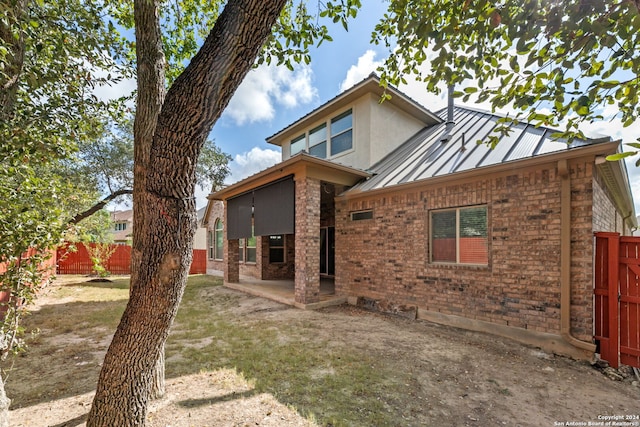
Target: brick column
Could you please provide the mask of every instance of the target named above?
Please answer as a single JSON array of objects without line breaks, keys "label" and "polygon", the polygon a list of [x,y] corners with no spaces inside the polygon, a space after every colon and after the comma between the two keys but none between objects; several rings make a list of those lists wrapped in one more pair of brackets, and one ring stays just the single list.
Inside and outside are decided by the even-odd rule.
[{"label": "brick column", "polygon": [[305,177],[296,179],[295,190],[296,215],[295,220],[295,301],[302,304],[314,303],[319,301],[320,285],[320,240],[319,236],[320,230],[320,181],[315,179]]},{"label": "brick column", "polygon": [[[224,281],[228,283],[239,283],[239,240],[228,240],[227,234],[228,228],[225,224],[224,230],[223,252],[224,262],[223,266],[224,274]],[[228,210],[225,201],[225,206],[224,210],[225,214],[228,214]],[[224,222],[228,225],[228,220]]]}]

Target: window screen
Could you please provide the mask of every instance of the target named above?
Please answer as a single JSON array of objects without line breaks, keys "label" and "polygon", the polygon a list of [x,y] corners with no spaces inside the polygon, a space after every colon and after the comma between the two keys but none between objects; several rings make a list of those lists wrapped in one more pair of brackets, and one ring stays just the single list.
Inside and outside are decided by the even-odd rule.
[{"label": "window screen", "polygon": [[487,206],[461,208],[431,212],[431,262],[441,262],[465,264],[477,264],[484,265],[488,264]]}]

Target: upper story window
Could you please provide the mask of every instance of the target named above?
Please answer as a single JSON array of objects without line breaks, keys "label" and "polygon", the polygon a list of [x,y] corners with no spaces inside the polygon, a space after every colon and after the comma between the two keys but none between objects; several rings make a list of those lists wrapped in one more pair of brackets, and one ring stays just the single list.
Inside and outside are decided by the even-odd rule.
[{"label": "upper story window", "polygon": [[352,149],[353,147],[353,136],[352,111],[351,109],[343,113],[312,129],[308,132],[293,139],[290,144],[290,155],[292,156],[302,151],[305,151],[314,156],[321,158],[332,157]]},{"label": "upper story window", "polygon": [[306,134],[305,136],[304,134],[300,136],[291,141],[290,154],[292,156],[302,151],[305,151],[306,147]]},{"label": "upper story window", "polygon": [[116,223],[115,226],[115,231],[123,231],[127,229],[127,224],[126,222],[122,222],[120,223]]},{"label": "upper story window", "polygon": [[325,123],[309,131],[309,154],[318,157],[323,158],[327,158],[327,127]]},{"label": "upper story window", "polygon": [[352,149],[352,114],[350,110],[336,117],[331,120],[331,156],[333,156],[348,150]]}]

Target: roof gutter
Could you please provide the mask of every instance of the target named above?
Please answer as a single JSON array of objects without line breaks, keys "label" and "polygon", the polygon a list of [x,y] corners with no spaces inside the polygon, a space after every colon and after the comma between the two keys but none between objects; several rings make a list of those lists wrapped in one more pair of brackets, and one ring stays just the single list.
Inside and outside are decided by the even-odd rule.
[{"label": "roof gutter", "polygon": [[[421,188],[425,186],[434,186],[466,181],[472,179],[481,179],[486,178],[492,174],[499,174],[529,167],[535,167],[544,164],[556,164],[557,160],[596,156],[603,154],[612,154],[618,145],[618,142],[607,142],[588,146],[572,150],[565,150],[537,156],[515,162],[513,161],[496,165],[484,166],[456,172],[452,174],[446,174],[398,184],[366,190],[362,190],[358,188],[351,189],[335,197],[339,199],[346,200],[383,194],[409,190],[413,188]],[[376,173],[372,171],[372,176]]]},{"label": "roof gutter", "polygon": [[628,228],[632,229],[638,226],[635,209],[631,192],[625,161],[608,161],[604,155],[596,157],[595,165],[603,179],[606,186],[612,194],[612,199],[618,210],[623,216],[623,222],[627,224]]},{"label": "roof gutter", "polygon": [[561,218],[560,265],[560,316],[561,336],[566,342],[590,356],[595,352],[596,348],[595,344],[579,340],[571,335],[571,223],[571,179],[567,159],[560,159],[557,164],[559,174],[561,178],[561,201],[560,214]]}]

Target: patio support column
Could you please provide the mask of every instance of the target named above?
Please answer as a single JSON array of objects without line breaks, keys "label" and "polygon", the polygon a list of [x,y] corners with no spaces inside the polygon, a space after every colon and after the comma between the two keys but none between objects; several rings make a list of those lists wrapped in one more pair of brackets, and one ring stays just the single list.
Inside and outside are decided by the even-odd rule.
[{"label": "patio support column", "polygon": [[224,282],[229,283],[239,283],[239,240],[236,239],[232,240],[227,240],[227,229],[225,226],[224,233]]},{"label": "patio support column", "polygon": [[296,303],[307,304],[319,301],[320,287],[320,240],[319,236],[320,230],[320,181],[316,179],[305,177],[296,177],[295,194],[295,204],[296,208],[295,217],[295,299]]}]

